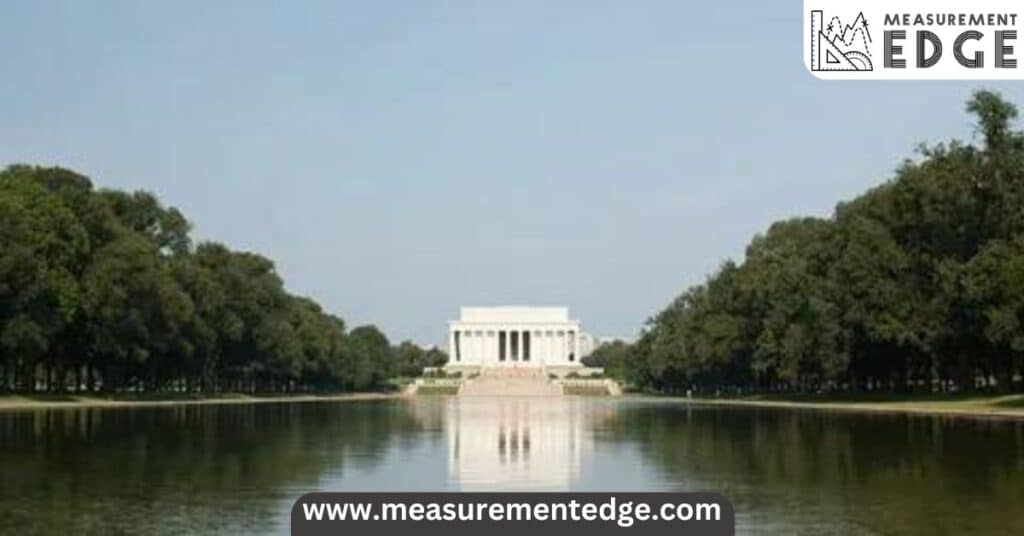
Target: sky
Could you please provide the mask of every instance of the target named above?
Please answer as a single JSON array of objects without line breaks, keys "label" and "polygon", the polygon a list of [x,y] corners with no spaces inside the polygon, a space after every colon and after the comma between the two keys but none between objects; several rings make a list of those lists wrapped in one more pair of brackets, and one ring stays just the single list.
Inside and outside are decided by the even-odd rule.
[{"label": "sky", "polygon": [[802,62],[802,2],[560,1],[201,1],[43,1],[6,3],[0,42],[0,164],[61,165],[87,175],[100,187],[150,191],[187,214],[198,240],[214,240],[271,257],[291,292],[310,296],[351,325],[377,324],[393,339],[443,345],[448,321],[465,305],[565,305],[594,335],[629,337],[685,288],[700,283],[726,259],[741,259],[748,240],[777,219],[806,215],[828,216],[836,204],[886,180],[919,144],[978,137],[963,104],[975,88],[990,88],[1024,104],[1024,85],[992,82],[844,82],[815,80]]}]

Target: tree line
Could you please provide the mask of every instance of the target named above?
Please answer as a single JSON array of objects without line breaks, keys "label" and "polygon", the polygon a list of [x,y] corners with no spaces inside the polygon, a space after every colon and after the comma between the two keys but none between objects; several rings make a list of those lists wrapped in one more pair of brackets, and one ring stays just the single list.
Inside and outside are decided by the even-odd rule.
[{"label": "tree line", "polygon": [[1024,357],[1024,134],[1010,126],[1018,110],[996,93],[981,90],[970,98],[965,109],[976,117],[981,141],[978,145],[956,141],[921,147],[916,158],[903,161],[892,179],[837,207],[829,218],[802,217],[776,222],[750,242],[742,262],[726,262],[704,282],[687,290],[647,322],[638,340],[626,349],[619,347],[601,348],[592,359],[638,388],[666,392],[690,390],[725,392],[947,392],[983,389],[1006,391],[1020,388]]},{"label": "tree line", "polygon": [[189,222],[177,209],[163,206],[153,194],[94,188],[89,178],[65,169],[15,165],[0,171],[0,391],[128,391],[249,392],[342,391],[377,389],[396,373],[411,375],[447,360],[442,351],[421,349],[409,342],[393,349],[385,335],[372,324],[348,330],[343,319],[324,311],[314,300],[287,293],[272,261],[256,253],[234,251],[217,242],[192,243]]}]

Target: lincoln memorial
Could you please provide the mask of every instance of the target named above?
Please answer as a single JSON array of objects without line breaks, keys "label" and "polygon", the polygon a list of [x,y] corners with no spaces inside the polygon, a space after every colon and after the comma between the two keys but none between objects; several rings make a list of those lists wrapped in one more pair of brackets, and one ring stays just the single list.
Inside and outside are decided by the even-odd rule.
[{"label": "lincoln memorial", "polygon": [[446,369],[506,367],[580,367],[581,347],[580,321],[570,319],[567,307],[502,306],[498,307],[462,307],[460,313],[460,318],[449,322],[449,359]]}]

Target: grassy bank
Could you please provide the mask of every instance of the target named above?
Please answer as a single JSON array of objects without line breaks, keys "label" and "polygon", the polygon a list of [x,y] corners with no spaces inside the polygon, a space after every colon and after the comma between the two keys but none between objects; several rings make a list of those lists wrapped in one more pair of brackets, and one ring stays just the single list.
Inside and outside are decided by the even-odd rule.
[{"label": "grassy bank", "polygon": [[911,395],[870,394],[862,395],[786,395],[772,394],[730,398],[696,398],[687,401],[700,404],[795,408],[867,412],[879,412],[1013,418],[1024,419],[1024,394],[998,395],[976,394],[933,394]]},{"label": "grassy bank", "polygon": [[437,385],[425,384],[419,386],[416,391],[416,395],[457,395],[459,390],[459,386],[449,385]]},{"label": "grassy bank", "polygon": [[313,394],[274,394],[256,395],[237,393],[221,393],[209,395],[170,393],[136,394],[120,394],[105,396],[95,394],[83,395],[70,394],[62,395],[49,394],[31,395],[0,395],[0,411],[9,411],[42,409],[103,408],[161,406],[204,404],[227,404],[342,401],[393,398],[399,396],[398,392],[387,393],[372,393]]},{"label": "grassy bank", "polygon": [[567,385],[563,386],[563,392],[565,395],[580,396],[610,396],[607,386],[601,384],[597,385]]}]

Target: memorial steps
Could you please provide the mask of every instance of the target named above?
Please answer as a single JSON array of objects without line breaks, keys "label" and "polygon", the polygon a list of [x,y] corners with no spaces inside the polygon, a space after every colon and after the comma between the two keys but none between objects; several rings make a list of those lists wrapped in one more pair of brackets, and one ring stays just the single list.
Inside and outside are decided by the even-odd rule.
[{"label": "memorial steps", "polygon": [[563,396],[562,386],[550,382],[542,368],[484,368],[478,376],[464,381],[458,392],[459,396],[501,396],[534,397]]}]

